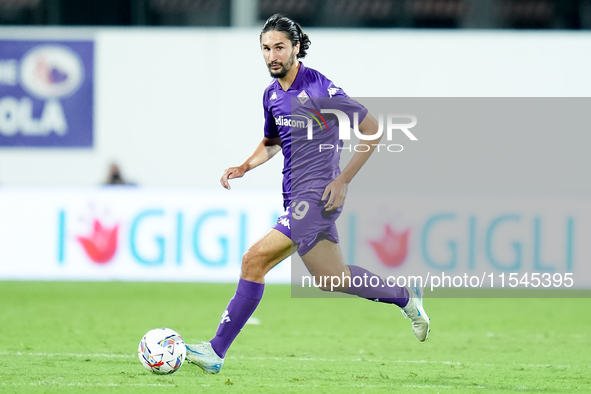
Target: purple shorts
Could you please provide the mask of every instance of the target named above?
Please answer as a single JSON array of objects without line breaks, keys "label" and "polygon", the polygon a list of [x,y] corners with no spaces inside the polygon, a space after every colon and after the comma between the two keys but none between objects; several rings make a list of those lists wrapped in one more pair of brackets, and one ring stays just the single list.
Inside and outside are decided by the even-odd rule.
[{"label": "purple shorts", "polygon": [[342,206],[336,210],[328,212],[323,208],[326,202],[320,201],[321,193],[314,192],[310,192],[289,202],[285,211],[278,219],[273,228],[281,232],[288,237],[299,246],[298,253],[302,256],[308,252],[322,239],[327,239],[335,243],[339,242],[337,230],[335,222],[342,211]]}]

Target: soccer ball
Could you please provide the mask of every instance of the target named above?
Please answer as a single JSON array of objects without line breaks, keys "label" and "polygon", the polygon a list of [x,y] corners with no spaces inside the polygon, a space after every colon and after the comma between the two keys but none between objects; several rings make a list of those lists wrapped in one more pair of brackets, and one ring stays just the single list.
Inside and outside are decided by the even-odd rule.
[{"label": "soccer ball", "polygon": [[138,350],[138,355],[141,363],[146,369],[155,374],[171,374],[177,371],[182,365],[186,356],[186,347],[184,341],[180,335],[172,329],[166,328],[157,328],[146,333],[140,342]]}]

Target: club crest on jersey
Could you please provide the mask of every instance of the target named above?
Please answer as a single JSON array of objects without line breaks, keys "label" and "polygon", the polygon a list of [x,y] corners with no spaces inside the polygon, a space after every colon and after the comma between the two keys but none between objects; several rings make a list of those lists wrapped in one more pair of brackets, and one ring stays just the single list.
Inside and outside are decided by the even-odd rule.
[{"label": "club crest on jersey", "polygon": [[273,92],[272,97],[271,95],[270,100],[275,100],[277,99],[277,95],[276,92]]},{"label": "club crest on jersey", "polygon": [[305,104],[309,99],[309,97],[305,90],[302,90],[297,96],[301,104]]}]

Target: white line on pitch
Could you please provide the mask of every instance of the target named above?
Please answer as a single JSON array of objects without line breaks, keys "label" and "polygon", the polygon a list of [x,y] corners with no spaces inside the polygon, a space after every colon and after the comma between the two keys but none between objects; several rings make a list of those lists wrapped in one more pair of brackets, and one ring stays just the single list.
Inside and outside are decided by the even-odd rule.
[{"label": "white line on pitch", "polygon": [[4,351],[0,351],[0,355],[25,356],[48,357],[95,357],[118,358],[123,358],[138,357],[130,354],[89,354],[65,353],[48,353],[26,352],[19,352],[21,351],[14,352]]},{"label": "white line on pitch", "polygon": [[175,384],[164,384],[158,383],[152,384],[132,383],[128,384],[110,383],[96,383],[74,382],[69,383],[54,381],[37,381],[39,382],[23,383],[6,383],[4,382],[0,384],[2,386],[102,386],[108,387],[115,386],[135,386],[144,387],[148,386],[169,387],[175,387]]},{"label": "white line on pitch", "polygon": [[[505,364],[466,362],[448,361],[418,360],[392,360],[366,359],[356,358],[358,359],[343,360],[319,358],[291,357],[241,357],[228,357],[229,359],[242,360],[269,360],[286,361],[290,360],[299,361],[326,362],[344,362],[348,361],[355,362],[392,363],[425,364],[440,364],[453,365],[480,366],[495,367],[503,365],[507,365],[538,368],[547,368],[551,367],[558,368],[570,368],[571,365],[535,364]],[[138,357],[134,354],[114,354],[92,353],[53,353],[31,352],[18,352],[0,351],[0,355],[26,356],[43,357],[76,357],[81,358],[86,357],[115,358],[133,358]]]}]

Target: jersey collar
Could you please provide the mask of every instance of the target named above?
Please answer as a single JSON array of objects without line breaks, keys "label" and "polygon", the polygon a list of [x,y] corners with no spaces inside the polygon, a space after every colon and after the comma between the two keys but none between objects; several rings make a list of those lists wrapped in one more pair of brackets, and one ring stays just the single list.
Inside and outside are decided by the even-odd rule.
[{"label": "jersey collar", "polygon": [[299,62],[299,67],[298,72],[294,81],[288,90],[299,90],[302,85],[304,81],[304,73],[306,68],[302,62],[298,60]]},{"label": "jersey collar", "polygon": [[[299,61],[299,67],[298,72],[292,84],[288,89],[287,91],[295,90],[299,89],[302,85],[304,81],[304,72],[306,68],[303,63],[304,62]],[[275,77],[274,82],[274,83],[277,89],[281,90],[283,93],[283,90],[277,79]]]}]

